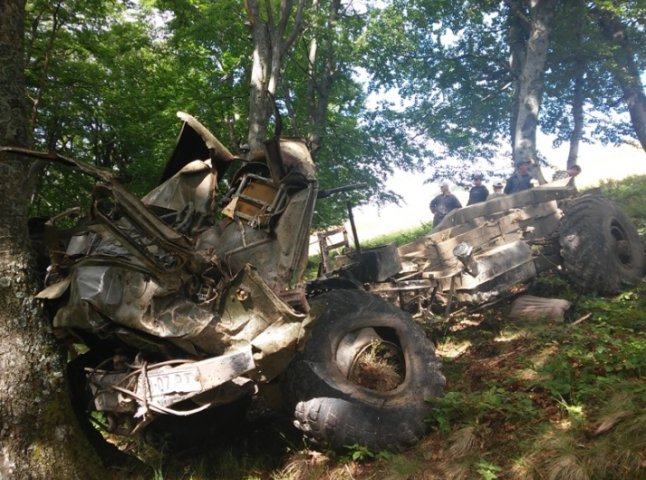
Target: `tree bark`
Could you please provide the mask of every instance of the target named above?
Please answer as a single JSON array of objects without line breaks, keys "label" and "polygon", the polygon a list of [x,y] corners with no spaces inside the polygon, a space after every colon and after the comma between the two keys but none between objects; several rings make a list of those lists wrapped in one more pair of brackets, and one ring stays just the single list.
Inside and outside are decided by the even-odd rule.
[{"label": "tree bark", "polygon": [[[103,468],[80,432],[69,401],[64,374],[64,363],[51,335],[51,330],[34,295],[38,287],[29,244],[27,221],[30,196],[34,189],[35,178],[30,169],[35,163],[15,158],[0,158],[0,459],[0,479],[53,479],[104,478]],[[0,145],[26,146],[29,142],[28,117],[26,109],[23,48],[25,0],[3,0],[0,4]]]},{"label": "tree bark", "polygon": [[[568,168],[578,163],[579,148],[583,135],[584,119],[583,108],[585,97],[584,93],[586,66],[585,56],[583,50],[583,26],[582,22],[578,22],[576,26],[576,50],[574,87],[572,105],[573,128],[571,133],[567,163]],[[584,16],[585,8],[584,0],[577,0],[577,9],[580,14]]]},{"label": "tree bark", "polygon": [[509,69],[511,74],[513,87],[513,95],[510,116],[510,133],[512,152],[514,151],[515,145],[515,136],[517,121],[519,104],[520,86],[520,79],[525,57],[527,42],[527,33],[530,27],[528,20],[524,14],[522,8],[522,0],[508,0],[507,3],[509,7],[510,11],[508,18],[509,27],[507,40],[509,47]]},{"label": "tree bark", "polygon": [[578,163],[578,156],[579,148],[583,134],[584,118],[583,114],[584,92],[584,84],[585,82],[583,70],[579,70],[575,79],[573,100],[572,104],[573,128],[570,139],[567,163],[568,168]]},{"label": "tree bark", "polygon": [[336,69],[334,36],[337,26],[341,4],[341,0],[331,0],[328,9],[326,23],[326,29],[329,36],[327,41],[323,41],[315,36],[311,39],[308,54],[308,99],[310,104],[311,130],[308,141],[314,151],[321,145],[324,137],[328,116],[329,99],[334,80],[334,76]]},{"label": "tree bark", "polygon": [[612,12],[605,10],[594,10],[603,34],[610,43],[616,47],[612,50],[613,61],[611,68],[612,73],[623,94],[623,98],[628,108],[633,128],[642,147],[646,152],[646,97],[640,78],[639,68],[634,59],[634,55],[630,44],[628,31],[616,16]]},{"label": "tree bark", "polygon": [[[274,12],[270,0],[246,0],[245,4],[250,24],[253,44],[252,65],[250,84],[249,125],[248,144],[251,151],[262,149],[267,135],[269,119],[273,110],[273,105],[272,101],[275,96],[277,87],[280,81],[286,55],[289,50],[302,30],[305,0],[281,0],[278,11]],[[291,19],[291,29],[287,29]]]},{"label": "tree bark", "polygon": [[552,18],[554,14],[556,0],[534,0],[531,9],[531,27],[520,78],[518,112],[513,144],[513,156],[515,164],[528,161],[532,164],[534,175],[541,183],[545,183],[538,164],[536,144],[536,135],[540,107],[544,86],[544,77]]}]

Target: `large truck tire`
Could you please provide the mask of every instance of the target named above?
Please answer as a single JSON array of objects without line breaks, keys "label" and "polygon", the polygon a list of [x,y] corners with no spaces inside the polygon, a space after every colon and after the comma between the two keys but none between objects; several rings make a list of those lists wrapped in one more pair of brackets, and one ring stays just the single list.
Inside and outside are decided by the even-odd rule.
[{"label": "large truck tire", "polygon": [[284,380],[286,396],[293,410],[295,425],[316,445],[336,450],[355,445],[362,445],[373,451],[400,451],[417,443],[425,432],[425,420],[430,410],[427,398],[441,396],[445,382],[432,344],[421,327],[415,323],[409,315],[374,295],[358,290],[339,290],[325,293],[311,301],[313,311],[321,311],[301,354],[291,363]]},{"label": "large truck tire", "polygon": [[643,276],[645,267],[644,249],[635,226],[628,217],[619,207],[600,195],[596,194],[586,194],[572,201],[564,210],[564,215],[561,221],[559,235],[564,271],[574,285],[582,289],[608,295],[616,294],[627,286],[636,284]]}]

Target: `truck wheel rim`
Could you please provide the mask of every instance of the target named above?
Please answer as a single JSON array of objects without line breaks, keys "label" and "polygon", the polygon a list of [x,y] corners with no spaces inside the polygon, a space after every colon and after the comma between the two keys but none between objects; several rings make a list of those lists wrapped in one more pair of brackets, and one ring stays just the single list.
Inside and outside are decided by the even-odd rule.
[{"label": "truck wheel rim", "polygon": [[393,390],[403,382],[405,378],[405,364],[404,357],[400,348],[393,343],[381,340],[375,340],[366,345],[358,352],[353,361],[348,375],[348,379],[358,385],[368,389],[383,392]]}]

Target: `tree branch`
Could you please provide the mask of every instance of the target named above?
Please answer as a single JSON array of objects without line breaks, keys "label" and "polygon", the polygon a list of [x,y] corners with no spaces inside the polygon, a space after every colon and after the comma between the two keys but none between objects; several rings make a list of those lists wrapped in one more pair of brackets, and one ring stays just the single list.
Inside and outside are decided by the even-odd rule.
[{"label": "tree branch", "polygon": [[524,28],[529,30],[531,27],[531,20],[520,8],[517,2],[510,0],[504,0],[504,3],[508,5],[514,14],[521,22]]},{"label": "tree branch", "polygon": [[293,27],[288,37],[283,44],[282,53],[286,52],[290,48],[301,33],[301,28],[303,19],[305,0],[298,0],[298,4]]},{"label": "tree branch", "polygon": [[258,4],[254,1],[254,5],[252,6],[249,5],[249,0],[244,0],[244,7],[247,13],[251,26],[253,27],[257,21],[257,16]]}]

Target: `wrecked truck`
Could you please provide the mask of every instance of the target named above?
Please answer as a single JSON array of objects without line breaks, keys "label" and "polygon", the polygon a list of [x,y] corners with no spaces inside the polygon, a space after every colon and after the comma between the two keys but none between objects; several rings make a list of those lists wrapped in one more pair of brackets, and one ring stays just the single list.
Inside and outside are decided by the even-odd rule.
[{"label": "wrecked truck", "polygon": [[[327,280],[335,278],[354,283],[390,301],[408,312],[427,314],[434,310],[448,314],[453,305],[481,306],[497,299],[520,284],[530,282],[543,272],[554,271],[562,273],[577,290],[612,295],[641,280],[645,270],[644,247],[635,226],[626,214],[597,190],[580,193],[564,179],[510,195],[498,197],[450,212],[432,232],[398,248],[395,244],[363,249],[358,244],[332,259],[325,254],[320,278]],[[325,233],[318,236],[321,249],[326,253],[327,238]]]},{"label": "wrecked truck", "polygon": [[[181,430],[182,422],[197,418],[190,428],[206,427],[217,432],[219,418],[225,423],[243,416],[252,399],[279,390],[282,406],[292,415],[295,426],[315,444],[334,449],[359,444],[375,450],[400,450],[416,443],[424,432],[430,397],[441,395],[445,381],[432,345],[422,328],[407,314],[369,292],[319,283],[317,292],[308,292],[302,277],[307,264],[311,221],[319,190],[314,163],[303,141],[279,137],[267,142],[265,151],[248,158],[235,156],[194,117],[179,112],[183,124],[177,143],[158,186],[140,199],[128,192],[112,173],[60,155],[5,149],[61,163],[96,179],[90,215],[76,220],[64,213],[43,225],[50,261],[43,290],[37,295],[51,307],[56,335],[75,357],[69,364],[73,401],[84,418],[101,418],[104,429],[115,434],[132,435],[145,432],[172,417]],[[241,165],[229,181],[227,191],[218,196],[217,188],[229,166],[237,162]]]}]

